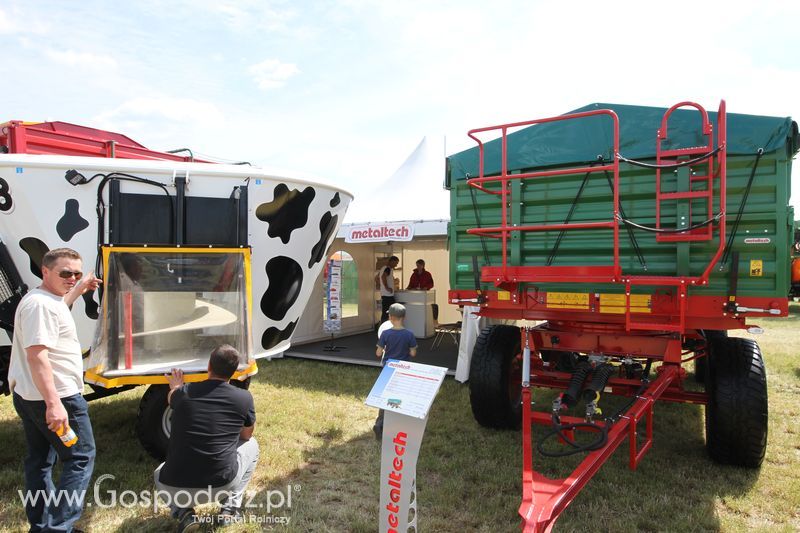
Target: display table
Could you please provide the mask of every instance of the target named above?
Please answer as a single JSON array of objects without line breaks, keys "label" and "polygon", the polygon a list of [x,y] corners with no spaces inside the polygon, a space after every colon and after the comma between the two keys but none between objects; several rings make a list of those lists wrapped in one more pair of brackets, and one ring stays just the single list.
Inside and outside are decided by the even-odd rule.
[{"label": "display table", "polygon": [[434,334],[434,324],[432,306],[435,302],[435,290],[405,290],[405,291],[395,291],[395,298],[397,302],[402,304],[406,307],[405,327],[413,332],[417,338],[431,338]]}]

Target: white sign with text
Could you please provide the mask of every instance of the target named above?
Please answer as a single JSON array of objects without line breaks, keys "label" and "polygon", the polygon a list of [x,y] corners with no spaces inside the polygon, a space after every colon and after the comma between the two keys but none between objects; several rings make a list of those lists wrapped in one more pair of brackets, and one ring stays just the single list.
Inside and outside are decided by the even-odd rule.
[{"label": "white sign with text", "polygon": [[366,225],[352,226],[346,229],[345,242],[349,243],[370,242],[379,242],[392,241],[407,242],[412,240],[414,235],[414,228],[412,224],[394,223],[378,223]]},{"label": "white sign with text", "polygon": [[447,372],[447,368],[390,359],[386,363],[382,371],[367,398],[366,404],[393,412],[421,419],[425,418]]}]

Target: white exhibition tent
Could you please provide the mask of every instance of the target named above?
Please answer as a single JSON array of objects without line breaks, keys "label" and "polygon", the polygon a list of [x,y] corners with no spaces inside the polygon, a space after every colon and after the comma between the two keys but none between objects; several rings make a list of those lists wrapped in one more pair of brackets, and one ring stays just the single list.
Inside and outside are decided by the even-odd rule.
[{"label": "white exhibition tent", "polygon": [[449,192],[444,189],[445,163],[444,138],[435,138],[425,136],[403,164],[387,179],[370,190],[356,194],[345,217],[345,223],[360,223],[407,221],[449,220]]},{"label": "white exhibition tent", "polygon": [[[447,229],[450,213],[449,191],[444,189],[445,165],[445,139],[425,136],[403,164],[387,179],[364,193],[355,192],[355,198],[349,208],[342,226],[331,248],[330,253],[347,252],[358,264],[358,287],[370,287],[360,291],[357,316],[343,316],[341,335],[348,335],[372,330],[375,322],[375,294],[372,289],[375,259],[381,256],[396,255],[401,258],[401,269],[398,273],[402,287],[407,282],[416,259],[422,256],[426,261],[426,268],[433,273],[441,323],[463,321],[456,374],[456,380],[463,382],[468,379],[470,359],[477,335],[487,320],[476,315],[478,308],[465,308],[463,316],[447,300],[449,285],[449,251],[447,247]],[[411,242],[395,243],[348,243],[345,238],[349,228],[383,223],[402,223],[412,225],[414,238]],[[328,337],[323,328],[322,302],[324,298],[323,280],[320,279],[293,337],[296,343],[317,341]]]},{"label": "white exhibition tent", "polygon": [[[355,197],[349,208],[343,225],[330,249],[330,253],[344,252],[357,263],[359,291],[356,316],[343,315],[341,335],[347,335],[367,331],[375,326],[375,294],[372,290],[377,259],[396,254],[401,260],[396,276],[403,288],[407,283],[417,258],[424,258],[428,269],[434,276],[436,295],[443,321],[457,321],[460,315],[446,303],[449,272],[447,244],[447,227],[449,216],[449,193],[444,187],[445,152],[443,138],[424,137],[405,161],[391,176],[364,192],[354,191]],[[322,302],[325,298],[323,279],[319,278],[294,335],[294,343],[312,342],[326,338],[330,335],[324,332]],[[414,234],[410,242],[391,241],[354,243],[345,238],[351,227],[376,226],[386,223],[398,223],[409,226]]]}]

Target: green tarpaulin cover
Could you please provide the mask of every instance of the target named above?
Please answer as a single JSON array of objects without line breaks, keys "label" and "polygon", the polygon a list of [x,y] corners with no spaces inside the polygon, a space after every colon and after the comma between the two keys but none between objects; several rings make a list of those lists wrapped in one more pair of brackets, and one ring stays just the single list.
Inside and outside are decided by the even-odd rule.
[{"label": "green tarpaulin cover", "polygon": [[[508,171],[594,162],[600,154],[607,160],[612,159],[612,120],[607,114],[579,119],[534,125],[508,134]],[[798,150],[798,127],[790,117],[772,117],[727,113],[727,149],[729,155],[755,154],[760,147],[768,153],[777,150],[785,150],[789,158]],[[570,112],[575,113],[600,109],[611,109],[618,115],[620,126],[620,154],[630,159],[646,159],[655,157],[657,132],[666,108],[600,103],[594,103]],[[668,141],[664,145],[665,149],[706,145],[707,141],[701,133],[701,114],[693,108],[681,108],[672,113],[668,126]],[[447,182],[478,176],[478,146],[447,157]],[[491,175],[500,173],[501,140],[495,139],[485,143],[485,175]],[[716,128],[716,111],[708,114],[712,125]]]}]

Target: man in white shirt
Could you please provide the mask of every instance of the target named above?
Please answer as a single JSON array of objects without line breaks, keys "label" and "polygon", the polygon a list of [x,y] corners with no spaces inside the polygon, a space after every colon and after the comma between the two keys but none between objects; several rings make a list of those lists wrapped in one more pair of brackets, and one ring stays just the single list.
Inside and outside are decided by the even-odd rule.
[{"label": "man in white shirt", "polygon": [[380,322],[381,324],[388,320],[388,310],[390,306],[396,302],[395,298],[394,283],[394,269],[399,263],[399,258],[395,256],[391,256],[388,261],[387,265],[380,271],[379,282],[379,288],[381,296],[382,312]]},{"label": "man in white shirt", "polygon": [[[91,477],[95,456],[95,444],[86,401],[83,397],[83,369],[81,349],[77,336],[76,327],[69,308],[76,299],[86,292],[97,288],[100,282],[91,272],[82,282],[81,256],[75,251],[65,247],[48,251],[42,259],[42,284],[25,295],[16,309],[9,375],[9,381],[15,409],[22,420],[28,451],[25,461],[25,490],[30,495],[25,508],[31,532],[47,531],[69,533],[75,531],[74,524],[80,517],[85,493]],[[68,426],[77,436],[77,442],[67,447],[56,434],[66,431]],[[62,461],[62,473],[56,486],[52,480],[52,470],[57,457]],[[45,492],[62,495],[58,503],[45,504]],[[30,503],[38,491],[39,496],[34,504]],[[70,500],[76,494],[80,500]]]}]

